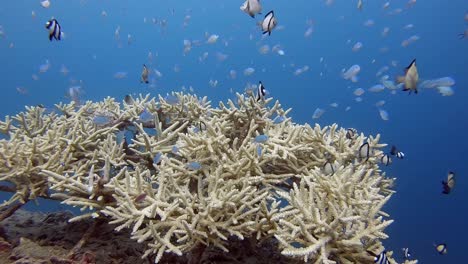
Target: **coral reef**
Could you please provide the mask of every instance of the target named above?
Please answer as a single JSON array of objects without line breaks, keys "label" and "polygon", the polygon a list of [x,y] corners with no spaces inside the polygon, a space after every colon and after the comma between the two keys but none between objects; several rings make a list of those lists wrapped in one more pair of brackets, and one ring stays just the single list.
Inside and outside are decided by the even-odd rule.
[{"label": "coral reef", "polygon": [[[26,111],[0,121],[0,131],[7,136],[0,141],[0,181],[8,184],[0,185],[0,190],[13,192],[11,198],[0,206],[5,209],[0,220],[9,216],[22,204],[40,197],[58,200],[65,204],[80,207],[83,213],[67,221],[103,221],[115,227],[115,231],[128,232],[132,239],[142,244],[144,249],[139,257],[157,262],[172,258],[197,263],[205,261],[206,252],[217,250],[221,252],[236,252],[235,246],[241,244],[252,251],[260,245],[269,245],[282,253],[276,258],[292,263],[301,260],[316,263],[366,263],[374,261],[370,252],[379,253],[384,250],[381,240],[387,238],[384,229],[392,222],[382,208],[394,192],[391,188],[394,180],[385,176],[378,165],[384,145],[379,142],[380,135],[367,137],[363,133],[347,138],[347,130],[334,125],[324,127],[296,124],[287,116],[291,109],[285,110],[271,98],[257,101],[254,96],[237,94],[235,101],[221,102],[217,108],[212,107],[207,99],[183,93],[173,93],[165,97],[151,98],[147,95],[134,98],[128,97],[122,104],[109,97],[101,102],[87,102],[79,106],[74,103],[56,105],[57,111],[38,107],[27,107]],[[366,141],[370,147],[370,156],[362,157],[359,149]],[[90,237],[89,233],[74,250],[78,252]]]}]

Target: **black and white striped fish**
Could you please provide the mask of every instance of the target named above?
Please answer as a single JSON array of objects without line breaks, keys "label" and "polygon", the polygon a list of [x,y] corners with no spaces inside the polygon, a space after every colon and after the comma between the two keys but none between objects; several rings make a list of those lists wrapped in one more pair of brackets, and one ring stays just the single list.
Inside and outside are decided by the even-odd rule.
[{"label": "black and white striped fish", "polygon": [[441,244],[434,245],[436,250],[439,254],[443,255],[447,253],[447,245],[445,243],[441,243]]},{"label": "black and white striped fish", "polygon": [[400,159],[403,159],[405,155],[405,154],[397,149],[396,146],[393,145],[391,149],[390,154],[395,156]]},{"label": "black and white striped fish", "polygon": [[346,138],[349,139],[353,139],[357,134],[357,130],[353,128],[348,128],[346,134]]},{"label": "black and white striped fish", "polygon": [[411,256],[411,252],[410,254],[409,248],[402,248],[403,254],[405,259],[409,259]]},{"label": "black and white striped fish", "polygon": [[370,155],[370,146],[368,142],[366,142],[362,144],[359,149],[359,153],[358,154],[360,159],[366,161],[369,159]]},{"label": "black and white striped fish", "polygon": [[268,92],[267,91],[263,85],[261,81],[259,81],[259,84],[257,88],[257,101],[258,101],[262,99],[264,99]]},{"label": "black and white striped fish", "polygon": [[381,158],[381,163],[386,166],[390,165],[392,162],[392,161],[391,157],[387,154],[383,154],[383,156]]},{"label": "black and white striped fish", "polygon": [[374,263],[383,264],[388,264],[390,263],[386,255],[386,251],[384,251],[378,255],[374,257]]},{"label": "black and white striped fish", "polygon": [[276,27],[277,23],[276,16],[275,18],[274,11],[269,11],[265,16],[261,24],[262,29],[263,33],[264,34],[268,33],[268,35],[271,35],[271,31]]},{"label": "black and white striped fish", "polygon": [[51,42],[54,37],[55,39],[55,40],[59,41],[63,35],[63,32],[61,31],[61,27],[57,20],[54,18],[50,19],[52,20],[47,21],[45,26],[49,31],[49,39]]}]

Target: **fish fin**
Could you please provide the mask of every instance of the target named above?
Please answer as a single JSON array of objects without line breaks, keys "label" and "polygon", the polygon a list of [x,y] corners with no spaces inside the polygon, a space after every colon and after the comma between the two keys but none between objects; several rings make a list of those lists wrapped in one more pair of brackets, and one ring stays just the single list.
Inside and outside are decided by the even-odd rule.
[{"label": "fish fin", "polygon": [[271,35],[271,31],[268,31],[268,35],[270,36]]},{"label": "fish fin", "polygon": [[412,65],[416,63],[416,59],[413,59],[411,63],[410,62],[409,66],[406,67],[406,70],[408,70]]},{"label": "fish fin", "polygon": [[49,40],[52,41],[53,35],[51,34],[49,34]]}]

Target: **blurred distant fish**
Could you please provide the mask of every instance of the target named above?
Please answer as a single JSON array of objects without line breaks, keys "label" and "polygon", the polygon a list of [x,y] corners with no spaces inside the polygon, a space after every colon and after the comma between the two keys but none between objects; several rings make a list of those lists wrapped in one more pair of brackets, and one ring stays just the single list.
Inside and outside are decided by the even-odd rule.
[{"label": "blurred distant fish", "polygon": [[317,119],[321,117],[325,112],[326,111],[320,108],[316,108],[316,109],[313,114],[312,118],[315,119]]},{"label": "blurred distant fish", "polygon": [[383,109],[379,109],[379,114],[382,120],[387,121],[389,120],[389,115],[387,111]]},{"label": "blurred distant fish", "polygon": [[363,45],[362,43],[358,41],[358,42],[355,43],[352,48],[352,51],[355,52],[359,51],[363,46]]},{"label": "blurred distant fish", "polygon": [[467,29],[462,33],[461,33],[458,35],[459,39],[467,39],[468,37],[468,29]]},{"label": "blurred distant fish", "polygon": [[363,7],[363,3],[362,0],[358,0],[357,5],[358,10],[360,10],[361,11]]},{"label": "blurred distant fish", "polygon": [[397,77],[397,82],[405,84],[404,85],[403,91],[409,91],[410,95],[413,90],[417,95],[418,90],[417,89],[417,84],[419,80],[418,69],[417,71],[416,63],[416,59],[413,59],[413,60],[409,66],[405,68],[405,74],[406,75]]},{"label": "blurred distant fish", "polygon": [[39,67],[39,71],[40,73],[44,73],[48,71],[50,69],[51,65],[51,64],[48,59],[47,59],[45,63],[40,65]]},{"label": "blurred distant fish", "polygon": [[251,67],[249,67],[245,69],[243,73],[244,73],[245,76],[248,76],[252,75],[255,71],[255,69]]},{"label": "blurred distant fish", "polygon": [[404,158],[405,154],[397,149],[396,146],[392,145],[391,149],[390,154],[397,157],[397,158],[402,159]]},{"label": "blurred distant fish", "polygon": [[357,82],[358,80],[357,74],[359,73],[361,69],[359,65],[355,64],[356,65],[352,65],[349,69],[345,71],[343,69],[343,78],[347,80],[351,80],[353,82]]},{"label": "blurred distant fish", "polygon": [[49,8],[50,6],[50,1],[48,0],[43,0],[45,1],[41,1],[40,3],[43,8]]},{"label": "blurred distant fish", "polygon": [[404,259],[408,259],[411,258],[411,254],[409,250],[409,248],[402,248]]},{"label": "blurred distant fish", "polygon": [[61,40],[63,33],[61,30],[61,27],[57,20],[54,18],[50,19],[52,20],[47,21],[45,26],[49,31],[49,39],[51,42],[54,37],[57,41]]},{"label": "blurred distant fish", "polygon": [[369,19],[364,22],[364,26],[369,27],[373,26],[375,24],[374,20],[370,19]]},{"label": "blurred distant fish", "polygon": [[261,14],[262,7],[260,1],[261,0],[247,0],[241,5],[240,10],[241,10],[246,13],[253,18],[255,17],[255,14]]},{"label": "blurred distant fish", "polygon": [[368,91],[376,93],[384,91],[385,87],[385,86],[381,84],[377,84],[375,85],[374,85],[368,89]]},{"label": "blurred distant fish", "polygon": [[442,193],[444,194],[448,194],[451,192],[455,185],[455,173],[451,171],[450,171],[447,176],[447,181],[442,181],[443,189]]},{"label": "blurred distant fish", "polygon": [[441,243],[439,244],[434,244],[434,246],[436,250],[439,254],[443,255],[447,253],[447,245],[445,243]]},{"label": "blurred distant fish", "polygon": [[269,11],[265,16],[261,24],[262,29],[263,33],[264,34],[268,33],[268,35],[271,35],[271,31],[276,27],[277,23],[276,16],[275,18],[274,11]]},{"label": "blurred distant fish", "polygon": [[127,72],[119,71],[118,73],[117,71],[114,75],[114,78],[117,79],[122,79],[127,77]]},{"label": "blurred distant fish", "polygon": [[148,79],[149,75],[149,71],[145,64],[143,64],[143,67],[141,75],[141,81],[139,82],[143,83],[143,82],[147,84],[148,83],[149,83]]},{"label": "blurred distant fish", "polygon": [[212,44],[216,43],[219,37],[219,35],[213,34],[212,35],[208,37],[206,43],[211,44]]}]

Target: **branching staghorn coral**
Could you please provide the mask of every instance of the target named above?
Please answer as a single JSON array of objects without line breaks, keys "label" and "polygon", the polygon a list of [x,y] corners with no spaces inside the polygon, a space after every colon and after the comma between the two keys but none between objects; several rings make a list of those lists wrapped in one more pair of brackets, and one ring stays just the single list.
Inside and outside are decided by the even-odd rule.
[{"label": "branching staghorn coral", "polygon": [[[74,103],[57,105],[54,111],[40,107],[27,107],[26,111],[0,122],[0,131],[7,136],[0,141],[0,181],[9,183],[14,187],[2,186],[1,190],[14,191],[12,197],[0,206],[5,207],[42,197],[57,199],[66,204],[80,207],[84,213],[70,220],[75,221],[90,217],[105,219],[119,231],[125,228],[132,229],[132,238],[148,247],[143,257],[154,257],[155,262],[161,261],[166,253],[201,255],[205,247],[215,247],[228,252],[231,239],[256,241],[276,240],[279,251],[286,256],[316,263],[352,263],[373,261],[370,252],[380,253],[384,249],[381,240],[387,238],[384,229],[392,222],[382,208],[394,192],[391,188],[394,180],[386,177],[380,170],[378,165],[384,144],[379,143],[380,136],[366,138],[363,133],[352,138],[346,137],[346,130],[335,125],[325,127],[294,124],[287,116],[292,109],[284,110],[278,101],[273,103],[271,98],[258,101],[253,96],[237,94],[236,99],[212,108],[208,99],[181,93],[174,93],[157,99],[148,97],[130,98],[121,104],[110,97],[100,102],[87,102],[79,106]],[[365,141],[371,146],[370,157],[360,157],[359,148]]]}]

